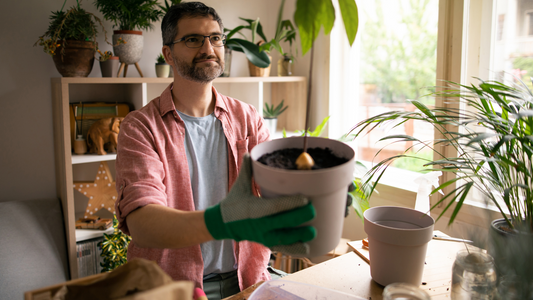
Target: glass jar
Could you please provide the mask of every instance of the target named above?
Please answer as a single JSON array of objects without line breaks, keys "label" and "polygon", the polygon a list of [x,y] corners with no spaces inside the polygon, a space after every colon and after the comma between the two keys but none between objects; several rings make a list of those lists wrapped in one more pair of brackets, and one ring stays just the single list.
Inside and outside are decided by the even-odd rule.
[{"label": "glass jar", "polygon": [[406,300],[430,300],[430,296],[423,290],[413,285],[405,283],[393,283],[386,286],[384,290],[382,295],[384,300],[392,300],[396,299],[401,300],[399,299]]},{"label": "glass jar", "polygon": [[291,76],[292,74],[292,64],[293,62],[291,57],[287,56],[284,56],[278,60],[277,70],[278,72],[278,76]]},{"label": "glass jar", "polygon": [[489,255],[480,251],[466,250],[467,249],[458,251],[452,269],[451,299],[458,300],[465,300],[469,299],[484,300],[496,299],[497,295],[497,277],[493,258]]}]

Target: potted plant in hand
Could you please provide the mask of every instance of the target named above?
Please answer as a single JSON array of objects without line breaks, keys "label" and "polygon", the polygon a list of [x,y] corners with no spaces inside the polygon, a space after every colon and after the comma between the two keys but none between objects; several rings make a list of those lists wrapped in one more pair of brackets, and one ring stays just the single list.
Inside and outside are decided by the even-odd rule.
[{"label": "potted plant in hand", "polygon": [[[141,77],[144,77],[138,63],[142,56],[143,46],[143,41],[142,30],[153,29],[153,22],[157,22],[162,15],[164,13],[157,9],[157,0],[95,0],[96,7],[101,11],[105,19],[113,22],[113,26],[119,28],[119,30],[115,30],[113,35],[114,53],[118,56],[121,63],[120,72],[124,67],[124,78],[126,75],[127,69],[127,65],[134,64]],[[126,43],[118,43],[120,38]]]},{"label": "potted plant in hand", "polygon": [[[489,252],[493,255],[500,276],[512,273],[523,280],[514,282],[514,288],[520,290],[521,299],[529,298],[533,279],[531,272],[523,266],[523,261],[527,261],[533,245],[533,169],[532,161],[533,151],[533,94],[525,84],[514,84],[510,85],[494,81],[480,81],[479,85],[468,86],[452,83],[452,87],[438,93],[438,97],[445,97],[448,106],[429,108],[419,101],[411,101],[419,109],[414,112],[389,111],[359,122],[352,130],[356,137],[367,129],[372,130],[382,125],[400,124],[410,120],[428,123],[443,136],[432,143],[420,140],[413,136],[401,135],[384,136],[383,141],[411,141],[416,145],[433,150],[435,155],[433,160],[428,161],[425,165],[432,170],[455,173],[455,177],[442,183],[431,192],[433,194],[444,190],[445,196],[431,208],[445,204],[439,218],[452,207],[449,224],[455,220],[468,195],[476,189],[488,205],[499,211],[501,218],[492,222]],[[412,156],[408,154],[401,154],[381,161],[369,171],[370,177],[378,177],[395,159]],[[442,145],[453,148],[456,152],[457,156],[445,155],[438,147]],[[456,109],[461,103],[467,107],[463,110]]]},{"label": "potted plant in hand", "polygon": [[60,11],[52,12],[48,29],[38,40],[35,45],[43,46],[43,50],[47,53],[52,56],[56,68],[61,75],[65,77],[87,77],[92,70],[94,62],[94,55],[97,48],[96,40],[97,28],[95,21],[99,23],[105,34],[105,29],[99,18],[81,8],[77,0],[76,5],[65,11],[63,11],[66,1]]},{"label": "potted plant in hand", "polygon": [[118,56],[114,56],[112,52],[110,51],[106,51],[102,53],[98,48],[97,52],[100,54],[99,61],[100,67],[101,69],[102,77],[118,77],[117,71],[118,73],[119,60]]},{"label": "potted plant in hand", "polygon": [[163,55],[161,54],[159,54],[156,60],[155,69],[156,67],[156,73],[157,77],[162,78],[167,78],[169,75],[170,65],[166,63],[166,61]]},{"label": "potted plant in hand", "polygon": [[279,115],[285,111],[288,107],[289,106],[284,106],[284,100],[283,100],[275,107],[274,108],[274,104],[269,105],[268,103],[265,103],[265,107],[263,109],[263,118],[268,129],[272,136],[273,135],[274,135],[276,131],[277,125],[277,119]]},{"label": "potted plant in hand", "polygon": [[[299,193],[308,196],[316,210],[316,217],[315,222],[325,229],[309,244],[309,252],[303,256],[316,256],[323,255],[337,246],[340,239],[344,218],[346,199],[346,189],[353,182],[354,160],[355,153],[351,147],[340,141],[324,138],[303,136],[272,140],[258,145],[251,152],[253,174],[256,181],[260,187],[263,195],[267,197],[277,194],[287,195]],[[272,153],[279,150],[294,148],[299,149],[300,154],[307,153],[307,149],[313,147],[324,150],[329,149],[335,156],[346,159],[345,162],[326,170],[286,170],[267,166],[258,161],[263,154]],[[297,7],[294,17],[300,33],[303,54],[310,50],[313,42],[316,38],[321,27],[325,27],[325,34],[329,34],[335,19],[335,10],[331,0],[317,0],[311,6],[307,0],[296,0]],[[354,0],[343,0],[339,2],[350,45],[355,40],[358,24],[357,8]],[[310,99],[313,52],[311,50],[311,63],[307,98],[306,121],[305,129],[307,132],[309,117]],[[317,196],[321,188],[323,196],[327,193],[333,201],[322,201],[327,197]],[[301,256],[302,252],[295,254]],[[329,230],[335,233],[330,234]]]}]

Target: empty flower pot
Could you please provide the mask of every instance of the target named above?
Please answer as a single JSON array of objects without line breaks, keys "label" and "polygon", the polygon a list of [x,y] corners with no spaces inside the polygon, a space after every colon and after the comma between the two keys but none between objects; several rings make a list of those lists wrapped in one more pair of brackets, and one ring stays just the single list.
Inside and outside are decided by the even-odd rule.
[{"label": "empty flower pot", "polygon": [[257,161],[263,154],[271,153],[277,150],[289,148],[303,148],[303,137],[291,137],[287,138],[277,139],[259,144],[252,149],[251,154],[254,179],[261,189],[261,195],[266,198],[282,195],[302,194],[310,200],[316,211],[316,218],[302,225],[310,225],[315,227],[317,234],[316,238],[309,242],[310,253],[305,257],[314,257],[326,254],[337,246],[341,237],[344,220],[348,187],[354,178],[355,154],[351,147],[342,142],[324,138],[308,137],[308,148],[329,148],[336,156],[346,158],[347,162],[334,167],[315,170],[289,170],[271,167],[265,165]]},{"label": "empty flower pot", "polygon": [[364,214],[364,229],[368,236],[371,275],[374,281],[384,286],[397,282],[402,282],[420,286],[422,279],[428,242],[432,239],[434,223],[433,218],[421,212],[409,208],[389,206],[378,206],[366,210]]}]

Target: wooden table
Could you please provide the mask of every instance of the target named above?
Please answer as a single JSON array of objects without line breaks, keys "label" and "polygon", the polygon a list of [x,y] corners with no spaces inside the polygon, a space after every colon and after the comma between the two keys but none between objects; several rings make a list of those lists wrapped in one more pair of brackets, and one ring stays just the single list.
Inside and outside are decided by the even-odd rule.
[{"label": "wooden table", "polygon": [[[354,251],[329,260],[311,267],[289,275],[281,279],[315,285],[328,288],[355,295],[366,299],[377,300],[381,300],[384,287],[372,280],[370,273],[370,266],[367,261],[368,257],[368,250],[363,249],[361,240],[347,243]],[[428,247],[421,288],[427,292],[431,297],[431,299],[449,299],[451,281],[452,267],[457,251],[466,247],[464,243],[459,242],[436,240],[431,240]],[[249,299],[246,296],[238,294],[228,299],[234,300],[241,299]],[[249,295],[259,285],[247,291],[247,295]]]}]

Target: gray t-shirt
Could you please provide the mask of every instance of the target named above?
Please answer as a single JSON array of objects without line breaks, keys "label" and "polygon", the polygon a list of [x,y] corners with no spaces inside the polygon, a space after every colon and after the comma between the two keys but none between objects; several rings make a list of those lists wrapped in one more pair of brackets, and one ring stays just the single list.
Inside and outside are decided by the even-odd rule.
[{"label": "gray t-shirt", "polygon": [[[225,198],[228,192],[228,162],[227,141],[220,121],[213,114],[203,117],[193,117],[177,111],[184,122],[186,130],[185,141],[186,154],[188,162],[194,201],[196,210],[203,210],[218,203]],[[200,245],[204,264],[204,277],[214,273],[225,273],[237,269],[232,240],[215,240]]]}]

